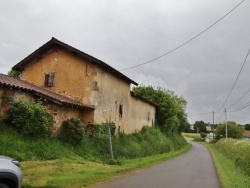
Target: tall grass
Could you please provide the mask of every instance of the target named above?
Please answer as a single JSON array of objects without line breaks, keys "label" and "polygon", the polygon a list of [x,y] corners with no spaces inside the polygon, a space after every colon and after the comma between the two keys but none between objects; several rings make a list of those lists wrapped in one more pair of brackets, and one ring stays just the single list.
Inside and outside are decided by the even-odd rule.
[{"label": "tall grass", "polygon": [[214,163],[215,163],[216,168],[218,175],[220,179],[221,186],[224,188],[245,188],[249,187],[250,183],[250,176],[249,176],[243,171],[235,165],[234,161],[223,153],[219,148],[221,147],[215,144],[203,143],[204,144],[207,146],[212,154]]},{"label": "tall grass", "polygon": [[250,176],[250,142],[248,141],[232,139],[222,139],[216,143],[215,146],[220,152],[224,154],[224,156],[225,156],[232,161],[235,166],[235,167],[240,169],[249,176]]},{"label": "tall grass", "polygon": [[[63,159],[65,158],[70,159],[74,159],[80,157],[93,161],[102,162],[110,162],[111,157],[110,152],[109,137],[106,130],[101,130],[103,134],[97,134],[92,138],[85,136],[82,142],[78,145],[73,145],[62,142],[54,138],[33,138],[24,136],[11,127],[6,125],[0,124],[0,155],[7,155],[22,161],[46,160]],[[130,135],[123,134],[112,136],[114,157],[118,164],[125,159],[131,159],[149,156],[164,153],[182,148],[187,144],[183,137],[179,134],[175,134],[169,138],[164,135],[157,127],[145,127],[141,133],[137,133]]]},{"label": "tall grass", "polygon": [[38,139],[25,136],[19,133],[14,129],[5,125],[0,124],[0,154],[10,156],[21,161],[40,160],[49,160],[61,158],[73,158],[77,157],[73,150],[68,147],[65,147],[59,140],[51,138],[38,138]]}]

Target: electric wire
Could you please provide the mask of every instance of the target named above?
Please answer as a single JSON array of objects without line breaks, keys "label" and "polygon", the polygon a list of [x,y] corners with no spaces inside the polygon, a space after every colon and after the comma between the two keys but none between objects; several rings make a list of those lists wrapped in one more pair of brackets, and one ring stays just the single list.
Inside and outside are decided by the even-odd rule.
[{"label": "electric wire", "polygon": [[157,57],[143,63],[133,66],[119,70],[120,71],[122,71],[135,68],[149,63],[161,58],[173,52],[187,44],[195,39],[204,33],[215,25],[227,16],[232,12],[246,0],[244,0],[239,3],[232,9],[219,19],[211,25],[193,37],[180,45],[169,51]]},{"label": "electric wire", "polygon": [[250,89],[248,89],[241,97],[229,106],[226,108],[228,109],[233,106],[243,98],[250,92]]},{"label": "electric wire", "polygon": [[250,107],[250,102],[247,103],[240,107],[234,110],[228,111],[231,112],[237,112],[242,110],[248,107]]},{"label": "electric wire", "polygon": [[239,77],[244,66],[249,54],[250,50],[250,48],[245,59],[240,70],[240,72],[239,72],[237,77],[229,93],[227,97],[221,106],[216,112],[219,112],[223,106],[224,106],[232,92]]}]

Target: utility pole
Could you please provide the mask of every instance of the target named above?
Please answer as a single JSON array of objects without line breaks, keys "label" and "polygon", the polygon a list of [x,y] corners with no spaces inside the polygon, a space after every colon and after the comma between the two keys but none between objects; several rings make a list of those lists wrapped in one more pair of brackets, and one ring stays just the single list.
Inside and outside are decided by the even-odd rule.
[{"label": "utility pole", "polygon": [[214,111],[212,111],[213,117],[213,129],[212,127],[213,131],[213,140],[215,140],[214,129]]},{"label": "utility pole", "polygon": [[113,161],[113,152],[112,141],[111,128],[110,129],[111,123],[111,118],[109,118],[108,125],[109,139],[110,143],[110,147],[111,157]]},{"label": "utility pole", "polygon": [[225,107],[225,118],[226,132],[226,141],[228,137],[227,123],[227,117],[226,112],[227,112]]},{"label": "utility pole", "polygon": [[108,119],[110,120],[105,121],[107,122],[102,124],[108,128],[109,138],[110,147],[111,159],[113,160],[114,159],[113,152],[112,140],[111,127],[115,127],[115,123],[111,123],[111,118]]}]

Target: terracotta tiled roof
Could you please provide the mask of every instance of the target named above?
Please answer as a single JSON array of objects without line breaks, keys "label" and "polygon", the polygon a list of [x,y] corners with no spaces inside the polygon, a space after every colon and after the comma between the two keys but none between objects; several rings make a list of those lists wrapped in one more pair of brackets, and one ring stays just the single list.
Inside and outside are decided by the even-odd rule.
[{"label": "terracotta tiled roof", "polygon": [[77,49],[53,37],[53,38],[38,49],[25,58],[17,64],[12,68],[13,70],[22,71],[32,63],[36,62],[33,60],[41,59],[45,53],[46,54],[49,51],[55,47],[60,47],[65,50],[69,51],[69,52],[79,56],[80,57],[91,63],[103,68],[116,76],[126,81],[135,85],[138,85],[138,83],[137,83],[126,76],[117,70],[110,66],[104,62],[96,58]]},{"label": "terracotta tiled roof", "polygon": [[250,131],[246,130],[245,132],[244,130],[243,136],[246,137],[250,137]]},{"label": "terracotta tiled roof", "polygon": [[72,106],[77,107],[88,109],[94,109],[94,107],[80,103],[77,101],[70,98],[56,93],[45,89],[39,86],[23,81],[19,79],[14,78],[0,73],[0,86],[9,88],[14,89],[22,90],[23,91],[27,91],[39,96],[46,98],[46,99],[56,101],[63,104]]}]

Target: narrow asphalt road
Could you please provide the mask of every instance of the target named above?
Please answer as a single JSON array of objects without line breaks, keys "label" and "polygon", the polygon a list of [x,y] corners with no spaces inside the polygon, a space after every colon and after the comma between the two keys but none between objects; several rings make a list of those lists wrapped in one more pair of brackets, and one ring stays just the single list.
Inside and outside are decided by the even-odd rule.
[{"label": "narrow asphalt road", "polygon": [[217,175],[210,152],[206,147],[201,144],[193,142],[188,142],[193,146],[190,150],[184,154],[167,161],[154,166],[136,171],[120,177],[95,186],[92,188],[220,188],[220,184]]}]

